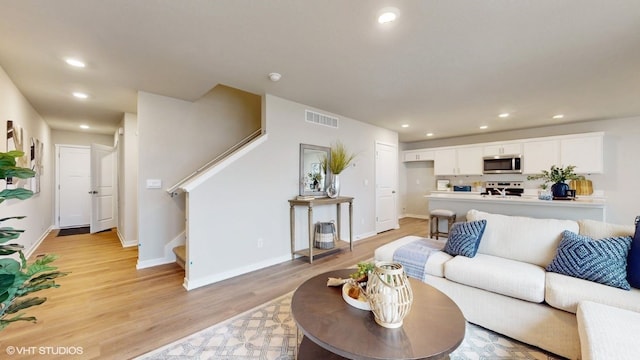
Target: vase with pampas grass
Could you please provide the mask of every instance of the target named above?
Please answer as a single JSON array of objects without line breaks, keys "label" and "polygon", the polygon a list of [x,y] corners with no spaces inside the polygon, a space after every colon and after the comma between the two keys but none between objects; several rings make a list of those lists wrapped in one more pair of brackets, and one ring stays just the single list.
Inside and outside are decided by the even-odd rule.
[{"label": "vase with pampas grass", "polygon": [[328,196],[332,198],[338,197],[340,192],[340,186],[339,175],[343,170],[347,168],[354,159],[356,155],[354,153],[350,153],[342,143],[339,141],[331,146],[330,157],[323,160],[323,167],[329,170],[331,175],[330,178],[330,183],[326,190]]}]

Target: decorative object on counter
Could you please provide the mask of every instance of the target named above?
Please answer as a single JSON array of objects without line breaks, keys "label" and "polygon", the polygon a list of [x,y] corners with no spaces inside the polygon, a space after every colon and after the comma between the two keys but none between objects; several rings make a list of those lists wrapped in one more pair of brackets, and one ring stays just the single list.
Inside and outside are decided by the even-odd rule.
[{"label": "decorative object on counter", "polygon": [[544,183],[540,185],[540,190],[538,190],[538,199],[543,200],[552,200],[553,198],[551,191],[546,183]]},{"label": "decorative object on counter", "polygon": [[325,156],[322,166],[325,169],[329,169],[330,173],[330,183],[327,189],[327,195],[332,198],[339,196],[340,191],[339,174],[352,162],[356,155],[353,153],[349,153],[344,145],[339,141],[330,147],[330,155],[328,159]]},{"label": "decorative object on counter", "polygon": [[568,180],[585,180],[584,176],[578,175],[574,172],[575,166],[569,165],[563,168],[552,164],[550,170],[542,170],[541,174],[527,176],[527,180],[535,180],[542,179],[546,185],[546,183],[554,183],[551,187],[552,194],[554,198],[567,198],[567,192],[569,189],[569,185],[565,182]]},{"label": "decorative object on counter", "polygon": [[453,191],[462,192],[471,192],[471,186],[467,185],[454,185],[453,187]]},{"label": "decorative object on counter", "polygon": [[576,190],[576,196],[581,196],[579,195],[585,196],[594,194],[593,193],[593,188],[592,181],[587,179],[583,179],[579,180],[571,180],[569,183],[569,187]]},{"label": "decorative object on counter", "polygon": [[437,188],[435,188],[439,191],[445,191],[449,190],[450,186],[450,180],[437,180]]},{"label": "decorative object on counter", "polygon": [[380,325],[387,328],[397,328],[402,326],[403,320],[410,310],[413,300],[413,293],[407,277],[401,264],[392,262],[382,262],[377,263],[368,281],[367,290],[367,297],[376,322]]}]

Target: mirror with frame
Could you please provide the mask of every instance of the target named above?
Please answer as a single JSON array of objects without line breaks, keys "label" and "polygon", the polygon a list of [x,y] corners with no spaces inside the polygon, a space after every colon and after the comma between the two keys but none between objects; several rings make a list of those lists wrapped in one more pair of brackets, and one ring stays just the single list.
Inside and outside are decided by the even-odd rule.
[{"label": "mirror with frame", "polygon": [[299,194],[303,196],[326,196],[326,187],[329,176],[327,169],[324,168],[323,163],[324,159],[329,159],[330,155],[330,148],[328,147],[305,144],[300,144],[300,180]]}]

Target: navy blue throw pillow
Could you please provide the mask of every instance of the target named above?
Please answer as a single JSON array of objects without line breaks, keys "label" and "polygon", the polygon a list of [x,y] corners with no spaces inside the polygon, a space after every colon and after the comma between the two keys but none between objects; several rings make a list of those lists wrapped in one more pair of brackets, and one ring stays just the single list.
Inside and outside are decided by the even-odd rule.
[{"label": "navy blue throw pillow", "polygon": [[640,222],[637,222],[635,232],[627,260],[627,279],[630,285],[635,288],[640,288]]},{"label": "navy blue throw pillow", "polygon": [[454,223],[451,228],[444,250],[447,253],[451,255],[462,255],[470,258],[475,256],[487,222],[483,219],[478,221],[462,222]]},{"label": "navy blue throw pillow", "polygon": [[563,238],[558,246],[556,256],[548,266],[546,270],[619,288],[630,291],[630,286],[627,280],[627,258],[632,241],[631,237],[614,237],[595,240],[587,236],[580,235],[567,230],[563,234]]}]

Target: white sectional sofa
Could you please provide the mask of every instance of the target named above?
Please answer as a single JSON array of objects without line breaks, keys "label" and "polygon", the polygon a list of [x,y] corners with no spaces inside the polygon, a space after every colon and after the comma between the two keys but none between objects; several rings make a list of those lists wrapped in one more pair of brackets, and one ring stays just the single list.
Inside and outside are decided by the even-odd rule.
[{"label": "white sectional sofa", "polygon": [[[632,311],[634,314],[640,312],[640,289],[625,290],[590,281],[546,271],[545,267],[553,260],[559,243],[565,230],[590,236],[597,239],[610,236],[633,236],[635,226],[617,226],[589,220],[581,221],[532,218],[502,215],[470,210],[467,214],[467,221],[486,220],[486,225],[476,255],[471,258],[463,256],[452,256],[442,251],[430,255],[425,266],[422,280],[445,293],[457,303],[468,321],[526,343],[570,359],[581,359],[581,342],[576,314],[580,302],[594,302]],[[414,241],[419,237],[406,237],[382,246],[375,251],[375,261],[393,261],[394,252],[404,244]],[[426,242],[442,248],[446,240],[425,239]],[[584,337],[583,342],[596,340]],[[583,350],[590,347],[582,344]]]}]

